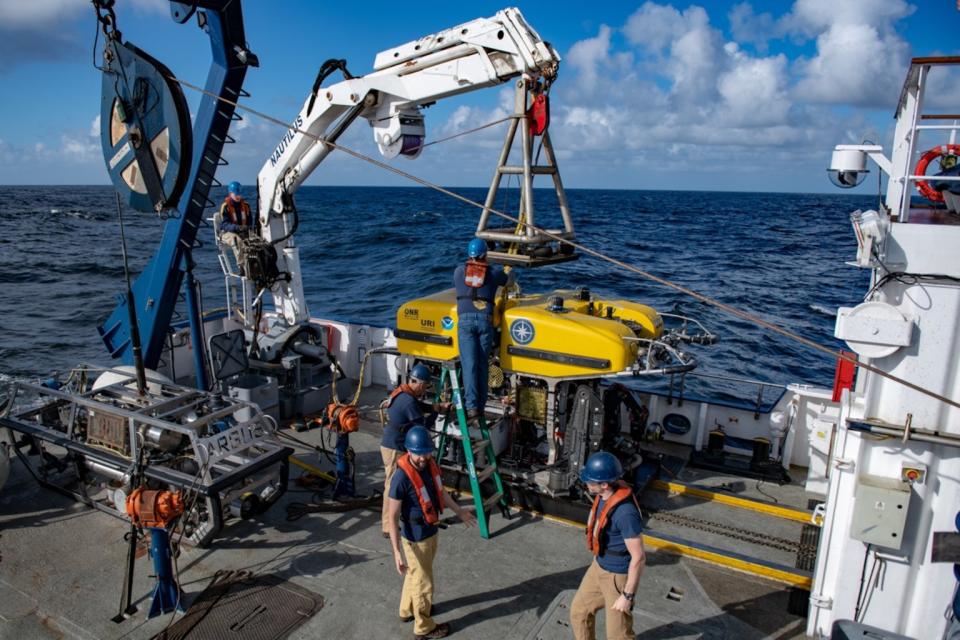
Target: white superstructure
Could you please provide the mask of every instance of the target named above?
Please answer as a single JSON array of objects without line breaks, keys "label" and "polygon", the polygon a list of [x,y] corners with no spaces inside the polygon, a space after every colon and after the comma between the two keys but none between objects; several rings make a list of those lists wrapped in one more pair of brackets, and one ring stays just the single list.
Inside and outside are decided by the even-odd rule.
[{"label": "white superstructure", "polygon": [[[947,210],[911,203],[914,185],[926,177],[914,174],[914,161],[926,148],[946,142],[960,128],[953,116],[924,113],[923,102],[929,74],[959,59],[914,59],[896,112],[897,124],[890,160],[875,146],[838,146],[832,168],[848,185],[864,171],[863,158],[869,155],[889,177],[886,201],[879,212],[858,213],[853,218],[861,250],[856,264],[873,269],[872,287],[864,303],[838,313],[837,335],[879,372],[860,369],[854,389],[844,393],[828,470],[829,480],[807,632],[816,637],[830,633],[834,620],[849,619],[914,638],[941,638],[951,622],[956,582],[953,563],[933,561],[935,532],[955,533],[960,509],[960,410],[953,404],[960,396],[960,251],[960,216]],[[947,399],[939,399],[884,376],[882,371]],[[949,176],[936,179],[952,184]]]}]

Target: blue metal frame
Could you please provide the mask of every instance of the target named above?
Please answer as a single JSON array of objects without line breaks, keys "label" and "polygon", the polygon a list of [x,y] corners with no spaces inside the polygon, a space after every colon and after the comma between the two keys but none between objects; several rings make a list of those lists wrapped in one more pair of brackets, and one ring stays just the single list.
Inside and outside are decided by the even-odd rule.
[{"label": "blue metal frame", "polygon": [[[133,285],[139,329],[143,342],[143,358],[146,368],[157,368],[174,311],[205,209],[213,204],[208,198],[224,145],[229,139],[227,133],[235,111],[234,106],[205,94],[196,115],[193,132],[194,150],[190,173],[177,215],[167,221],[158,250]],[[256,64],[256,58],[246,50],[241,3],[237,0],[200,0],[194,3],[204,14],[213,57],[206,84],[206,91],[232,102],[239,98],[248,66]],[[126,300],[118,295],[118,305],[98,330],[111,356],[130,364],[133,358]],[[192,331],[192,338],[198,387],[206,388],[206,349],[200,331]],[[191,328],[202,324],[195,290],[187,293]],[[179,22],[176,11],[184,12],[184,4],[172,1],[175,21]]]}]

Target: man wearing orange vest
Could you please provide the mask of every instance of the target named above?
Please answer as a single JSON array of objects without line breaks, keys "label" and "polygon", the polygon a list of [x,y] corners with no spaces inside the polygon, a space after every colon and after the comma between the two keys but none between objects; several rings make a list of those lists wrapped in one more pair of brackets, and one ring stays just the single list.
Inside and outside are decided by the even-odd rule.
[{"label": "man wearing orange vest", "polygon": [[634,640],[632,609],[637,588],[645,563],[645,553],[642,541],[642,521],[631,488],[620,481],[623,471],[620,461],[609,452],[597,452],[590,456],[581,472],[581,478],[594,498],[593,504],[586,531],[588,548],[595,556],[575,595],[570,609],[571,625],[576,640],[595,640],[595,618],[597,610],[606,609],[607,640]]},{"label": "man wearing orange vest", "polygon": [[460,507],[443,488],[439,468],[433,457],[434,445],[430,434],[423,426],[415,426],[407,432],[404,442],[406,452],[397,460],[398,472],[394,474],[388,495],[391,527],[390,534],[396,569],[404,578],[399,611],[400,618],[404,621],[414,620],[414,640],[446,637],[451,631],[449,623],[437,624],[431,617],[433,598],[433,561],[437,552],[438,524],[445,507],[450,508],[469,527],[477,523],[474,516]]},{"label": "man wearing orange vest", "polygon": [[[427,403],[422,400],[432,381],[432,375],[429,368],[424,363],[418,363],[410,371],[407,384],[399,385],[381,405],[386,414],[386,423],[381,443],[381,455],[385,470],[384,496],[389,493],[392,479],[397,467],[397,460],[404,451],[404,440],[407,433],[414,426],[427,426],[425,413],[447,411],[450,407],[450,403]],[[382,510],[382,530],[384,537],[389,537],[391,526],[388,511],[388,501],[384,499]]]},{"label": "man wearing orange vest", "polygon": [[240,257],[240,243],[247,238],[251,230],[256,228],[256,221],[251,212],[249,205],[240,194],[241,184],[235,180],[228,184],[228,194],[220,207],[220,241],[226,244],[232,248],[239,265]]}]

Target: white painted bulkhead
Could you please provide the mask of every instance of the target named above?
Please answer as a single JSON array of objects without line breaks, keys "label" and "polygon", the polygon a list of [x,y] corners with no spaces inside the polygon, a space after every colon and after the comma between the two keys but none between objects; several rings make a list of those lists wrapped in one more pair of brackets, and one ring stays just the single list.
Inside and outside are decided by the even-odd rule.
[{"label": "white painted bulkhead", "polygon": [[[846,394],[832,464],[825,519],[815,572],[808,635],[827,636],[835,619],[855,619],[860,598],[859,620],[863,623],[915,638],[941,638],[948,623],[955,584],[952,564],[931,562],[932,533],[956,531],[955,518],[960,508],[960,447],[853,431],[847,421],[875,420],[902,430],[909,420],[910,428],[960,436],[960,410],[872,372],[861,370],[854,393]],[[884,284],[880,298],[915,323],[911,344],[885,357],[866,362],[926,389],[953,399],[960,397],[957,356],[960,351],[960,289],[955,282],[893,278]],[[904,466],[925,469],[925,479],[910,483],[906,522],[902,535],[890,543],[898,548],[871,547],[857,538],[853,520],[858,485],[866,476],[899,480]],[[960,226],[894,223],[888,240],[886,268],[913,274],[934,274],[960,277]],[[876,556],[880,561],[875,587],[868,578]],[[861,583],[860,577],[866,568],[867,578]]]}]

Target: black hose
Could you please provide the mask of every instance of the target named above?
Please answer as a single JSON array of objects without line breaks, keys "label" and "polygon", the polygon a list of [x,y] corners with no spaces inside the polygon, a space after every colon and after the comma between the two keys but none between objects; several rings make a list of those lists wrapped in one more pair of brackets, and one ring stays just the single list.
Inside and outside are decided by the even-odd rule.
[{"label": "black hose", "polygon": [[335,71],[340,69],[345,79],[349,80],[355,77],[347,70],[346,59],[336,59],[332,58],[327,60],[321,65],[312,88],[307,110],[307,116],[309,116],[314,105],[317,94],[324,80]]}]

